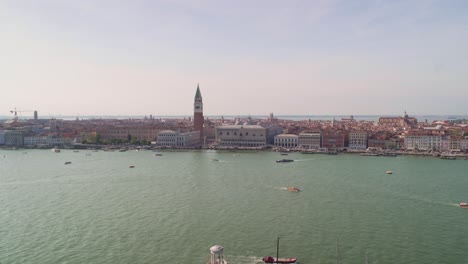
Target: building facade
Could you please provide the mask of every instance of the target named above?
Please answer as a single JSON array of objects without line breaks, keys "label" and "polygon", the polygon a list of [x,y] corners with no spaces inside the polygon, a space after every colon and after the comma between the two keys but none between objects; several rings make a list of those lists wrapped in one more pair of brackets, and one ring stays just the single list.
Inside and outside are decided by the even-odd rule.
[{"label": "building facade", "polygon": [[352,131],[350,132],[349,133],[349,149],[359,150],[363,150],[367,149],[368,145],[368,133],[364,131]]},{"label": "building facade", "polygon": [[23,146],[24,144],[24,135],[23,131],[19,130],[5,130],[5,145],[10,146]]},{"label": "building facade", "polygon": [[433,135],[428,133],[420,132],[413,132],[409,131],[406,135],[404,139],[404,147],[409,150],[421,150],[425,151],[430,150],[436,150],[438,151],[443,149],[444,148],[443,144],[443,140],[442,136]]},{"label": "building facade", "polygon": [[0,130],[0,145],[4,145],[5,143],[5,134],[4,130]]},{"label": "building facade", "polygon": [[257,147],[261,147],[266,146],[267,130],[261,126],[257,125],[223,125],[215,128],[216,143],[221,146]]},{"label": "building facade", "polygon": [[339,149],[343,149],[345,146],[345,134],[341,131],[327,130],[329,131],[323,131],[322,136],[322,147],[325,148],[333,150]]},{"label": "building facade", "polygon": [[298,135],[290,134],[279,134],[281,135],[276,135],[274,138],[274,145],[278,147],[294,148],[298,146],[298,141],[299,137]]},{"label": "building facade", "polygon": [[157,145],[159,146],[174,147],[185,147],[196,146],[200,144],[200,135],[199,131],[193,131],[184,133],[180,133],[175,131],[170,130],[166,130],[158,133]]},{"label": "building facade", "polygon": [[301,132],[298,137],[298,143],[299,147],[303,148],[312,149],[317,149],[321,148],[322,135],[321,131],[308,131],[306,132]]}]

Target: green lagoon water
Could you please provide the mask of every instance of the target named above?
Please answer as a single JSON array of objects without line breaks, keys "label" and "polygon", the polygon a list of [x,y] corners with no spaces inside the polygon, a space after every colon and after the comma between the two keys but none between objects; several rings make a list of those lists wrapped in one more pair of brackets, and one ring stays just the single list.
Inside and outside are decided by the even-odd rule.
[{"label": "green lagoon water", "polygon": [[[208,151],[186,152],[162,152],[163,156],[157,158],[152,151],[100,152],[63,150],[60,154],[44,150],[12,151],[0,150],[0,263],[206,263],[209,257],[209,247],[215,244],[224,245],[226,258],[230,264],[259,263],[264,255],[275,255],[277,235],[281,237],[280,257],[299,257],[301,263],[337,263],[337,243],[342,263],[364,263],[367,250],[369,263],[468,263],[468,209],[459,208],[457,202],[468,201],[468,161],[412,157],[363,157],[356,155],[341,155],[333,156],[292,153],[286,157],[297,161],[292,163],[275,163],[276,159],[286,158],[277,153],[267,152],[222,152]],[[302,189],[299,193],[288,192],[283,188],[293,185]],[[385,170],[392,170],[394,175],[386,175]],[[71,165],[64,165],[64,161],[72,161]]]}]

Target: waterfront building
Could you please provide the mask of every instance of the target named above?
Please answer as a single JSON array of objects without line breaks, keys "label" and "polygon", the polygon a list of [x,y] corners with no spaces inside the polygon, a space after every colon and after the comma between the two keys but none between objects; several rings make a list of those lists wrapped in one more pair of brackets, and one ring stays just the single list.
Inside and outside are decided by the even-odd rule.
[{"label": "waterfront building", "polygon": [[10,146],[23,146],[24,144],[24,132],[20,130],[6,130],[5,133],[5,145]]},{"label": "waterfront building", "polygon": [[264,127],[257,125],[225,125],[221,126],[217,126],[215,129],[216,143],[221,146],[228,146],[253,147],[259,147],[266,146],[266,130]]},{"label": "waterfront building", "polygon": [[353,131],[349,132],[349,147],[350,149],[359,150],[363,150],[367,149],[368,141],[368,133],[364,131]]},{"label": "waterfront building", "polygon": [[[373,138],[375,139],[368,139],[368,148],[379,148],[383,149],[387,148],[386,141],[387,140],[381,139],[377,139]],[[351,134],[350,136],[350,148],[351,146]]]},{"label": "waterfront building", "polygon": [[305,131],[300,133],[298,137],[298,144],[300,148],[314,149],[318,149],[321,148],[322,135],[321,131],[317,130],[319,131]]},{"label": "waterfront building", "polygon": [[204,123],[203,109],[203,105],[202,98],[200,90],[199,85],[197,85],[196,96],[195,94],[194,105],[194,130],[199,131],[200,137],[200,139],[202,139],[204,135],[203,127]]},{"label": "waterfront building", "polygon": [[0,145],[4,145],[5,143],[5,134],[4,130],[0,130]]},{"label": "waterfront building", "polygon": [[159,146],[174,147],[186,147],[195,146],[200,144],[200,132],[198,131],[194,131],[182,133],[175,131],[170,130],[166,130],[158,133],[157,145]]},{"label": "waterfront building", "polygon": [[427,131],[415,130],[417,131],[409,131],[405,136],[404,141],[404,145],[406,149],[411,150],[424,150],[422,151],[431,150],[443,150],[443,140],[442,136],[437,135],[433,135]]},{"label": "waterfront building", "polygon": [[325,148],[333,150],[334,149],[343,149],[345,146],[345,135],[342,131],[328,130],[324,130],[322,134],[322,147]]},{"label": "waterfront building", "polygon": [[294,148],[298,146],[299,137],[298,135],[290,134],[279,134],[281,135],[276,135],[274,138],[274,145],[278,147]]},{"label": "waterfront building", "polygon": [[144,140],[148,142],[156,140],[158,133],[160,130],[159,128],[152,126],[141,126],[137,125],[133,126],[129,125],[123,126],[104,126],[97,127],[96,133],[100,135],[101,140],[119,140],[126,141],[130,138],[138,139],[138,140],[142,141]]},{"label": "waterfront building", "polygon": [[450,136],[449,141],[450,141],[449,146],[449,150],[452,151],[461,151],[461,145],[462,137],[458,136]]},{"label": "waterfront building", "polygon": [[47,136],[34,136],[24,137],[24,145],[27,146],[41,146],[39,145],[48,146],[52,146],[63,147],[65,143],[65,141],[63,137],[59,137],[54,135],[49,135]]},{"label": "waterfront building", "polygon": [[461,140],[460,141],[460,149],[463,151],[468,151],[468,136],[466,137],[465,137]]},{"label": "waterfront building", "polygon": [[275,136],[282,134],[284,129],[281,125],[268,122],[268,123],[259,124],[263,127],[266,128],[267,138],[267,144],[274,144],[274,140]]}]

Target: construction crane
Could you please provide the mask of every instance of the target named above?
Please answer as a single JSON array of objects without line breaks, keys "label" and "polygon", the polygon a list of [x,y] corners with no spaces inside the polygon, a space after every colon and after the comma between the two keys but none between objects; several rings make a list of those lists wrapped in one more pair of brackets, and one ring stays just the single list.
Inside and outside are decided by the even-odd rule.
[{"label": "construction crane", "polygon": [[14,110],[11,110],[10,113],[14,114],[14,116],[13,120],[17,121],[18,119],[18,114],[16,113],[34,112],[31,110],[17,110],[15,106]]}]

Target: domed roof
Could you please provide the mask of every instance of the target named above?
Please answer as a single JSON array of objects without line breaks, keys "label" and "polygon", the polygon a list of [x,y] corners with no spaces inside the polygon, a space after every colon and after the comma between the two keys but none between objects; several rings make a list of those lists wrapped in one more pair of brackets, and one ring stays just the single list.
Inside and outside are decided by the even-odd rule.
[{"label": "domed roof", "polygon": [[210,246],[210,251],[214,253],[222,253],[223,251],[223,247],[219,245],[215,245],[211,247]]}]

